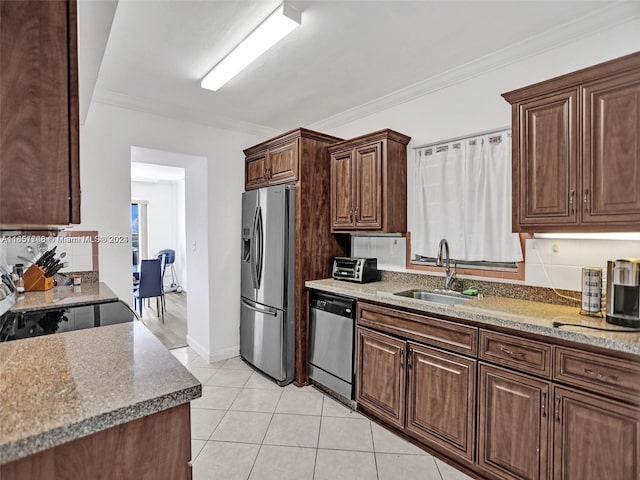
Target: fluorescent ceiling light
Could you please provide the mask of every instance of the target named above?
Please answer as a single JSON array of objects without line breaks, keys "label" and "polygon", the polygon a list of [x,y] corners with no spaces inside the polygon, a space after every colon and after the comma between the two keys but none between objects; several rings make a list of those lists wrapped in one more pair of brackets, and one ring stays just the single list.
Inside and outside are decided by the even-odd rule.
[{"label": "fluorescent ceiling light", "polygon": [[255,29],[202,79],[200,87],[216,91],[248,65],[283,38],[301,23],[301,13],[286,3],[283,3]]},{"label": "fluorescent ceiling light", "polygon": [[605,233],[534,233],[534,238],[549,239],[579,239],[602,240],[640,240],[640,232],[609,232]]}]

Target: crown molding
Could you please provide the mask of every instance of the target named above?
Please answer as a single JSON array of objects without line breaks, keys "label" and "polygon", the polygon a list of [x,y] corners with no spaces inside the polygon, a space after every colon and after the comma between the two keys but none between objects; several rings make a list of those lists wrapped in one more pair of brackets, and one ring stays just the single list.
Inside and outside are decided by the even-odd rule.
[{"label": "crown molding", "polygon": [[599,9],[587,15],[558,26],[457,67],[386,95],[311,124],[310,128],[322,131],[329,130],[378,112],[401,104],[481,75],[537,55],[595,33],[640,18],[640,9],[635,1],[616,3]]},{"label": "crown molding", "polygon": [[131,110],[163,117],[227,130],[243,132],[257,136],[268,137],[281,133],[279,130],[264,126],[222,117],[203,110],[184,107],[166,102],[152,100],[104,89],[96,88],[93,97],[92,101],[97,103]]}]

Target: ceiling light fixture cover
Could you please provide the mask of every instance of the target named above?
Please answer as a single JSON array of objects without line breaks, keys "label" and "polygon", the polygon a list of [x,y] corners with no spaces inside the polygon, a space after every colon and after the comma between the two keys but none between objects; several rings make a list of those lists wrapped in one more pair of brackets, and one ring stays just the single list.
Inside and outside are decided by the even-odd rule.
[{"label": "ceiling light fixture cover", "polygon": [[201,87],[207,89],[216,91],[257,58],[301,24],[301,12],[284,2],[222,60],[212,68],[201,81]]}]

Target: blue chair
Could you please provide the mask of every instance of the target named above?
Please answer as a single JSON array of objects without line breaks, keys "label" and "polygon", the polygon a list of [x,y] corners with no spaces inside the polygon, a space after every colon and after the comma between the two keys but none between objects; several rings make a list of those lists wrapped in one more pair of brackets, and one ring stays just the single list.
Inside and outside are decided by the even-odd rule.
[{"label": "blue chair", "polygon": [[134,297],[135,305],[138,310],[140,317],[142,317],[142,303],[145,298],[156,298],[157,314],[162,317],[162,321],[164,324],[164,303],[162,300],[163,295],[162,278],[162,272],[163,262],[159,259],[153,259],[151,260],[142,260],[140,267],[140,277],[137,289],[134,292]]}]

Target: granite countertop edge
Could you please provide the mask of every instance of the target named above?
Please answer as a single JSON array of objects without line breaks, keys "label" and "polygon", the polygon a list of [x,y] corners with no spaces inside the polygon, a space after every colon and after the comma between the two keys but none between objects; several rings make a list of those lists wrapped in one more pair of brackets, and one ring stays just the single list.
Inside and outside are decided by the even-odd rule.
[{"label": "granite countertop edge", "polygon": [[65,425],[0,446],[0,465],[14,461],[25,457],[104,430],[183,404],[200,397],[202,393],[202,384],[198,384],[130,405],[96,415],[71,424]]},{"label": "granite countertop edge", "polygon": [[[389,282],[376,282],[369,284],[346,284],[332,279],[311,280],[305,283],[306,288],[348,296],[359,299],[373,301],[395,307],[408,308],[434,314],[438,314],[461,319],[520,331],[568,341],[636,355],[640,355],[640,344],[599,337],[595,334],[590,334],[559,329],[533,323],[534,318],[529,320],[526,316],[500,311],[500,312],[481,307],[482,300],[474,299],[463,305],[440,305],[436,303],[394,296],[395,293],[411,289],[416,287]],[[384,284],[384,288],[390,290],[373,293],[362,291],[362,285],[374,285],[375,283]],[[558,307],[559,310],[570,307]],[[516,302],[517,300],[507,299],[506,300]]]},{"label": "granite countertop edge", "polygon": [[15,313],[35,311],[96,304],[114,302],[119,300],[118,296],[103,282],[85,283],[78,287],[70,286],[58,286],[46,291],[26,292],[20,295],[16,303],[12,306],[10,310]]}]

